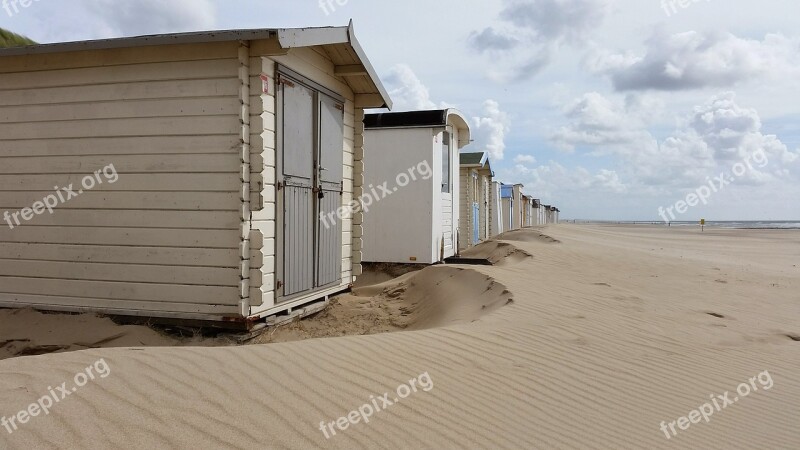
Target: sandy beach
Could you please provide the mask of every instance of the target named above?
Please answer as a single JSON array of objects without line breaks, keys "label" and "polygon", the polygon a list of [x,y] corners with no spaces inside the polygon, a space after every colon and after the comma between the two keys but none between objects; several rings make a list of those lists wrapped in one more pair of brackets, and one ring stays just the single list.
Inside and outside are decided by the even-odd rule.
[{"label": "sandy beach", "polygon": [[[113,323],[105,335],[42,337],[58,324],[36,325],[37,313],[1,314],[2,332],[31,335],[45,346],[59,340],[67,351],[89,346],[118,346],[0,360],[0,417],[11,418],[46,396],[57,399],[49,410],[7,427],[0,423],[0,449],[107,448],[746,448],[800,449],[800,232],[788,230],[731,230],[645,226],[562,225],[512,232],[475,250],[496,265],[433,267],[354,292],[308,322],[280,330],[263,344],[219,347],[169,346],[162,336],[132,331],[115,344]],[[340,427],[335,423],[352,411],[359,422]],[[94,367],[83,386],[76,375]]]}]

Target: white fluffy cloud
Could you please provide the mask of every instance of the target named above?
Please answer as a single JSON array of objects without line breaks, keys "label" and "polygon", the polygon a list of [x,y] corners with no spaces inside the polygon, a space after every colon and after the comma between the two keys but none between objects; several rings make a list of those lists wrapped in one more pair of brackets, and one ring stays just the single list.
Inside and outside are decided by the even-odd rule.
[{"label": "white fluffy cloud", "polygon": [[609,74],[617,91],[648,90],[673,91],[706,88],[731,87],[741,83],[757,79],[775,77],[797,77],[800,72],[800,39],[791,39],[779,34],[769,34],[763,40],[745,39],[729,33],[718,33],[690,31],[671,35],[657,33],[646,41],[646,54],[637,57],[631,53],[613,54],[603,50],[596,50],[587,60],[587,67],[595,72]]},{"label": "white fluffy cloud", "polygon": [[422,82],[408,65],[404,64],[397,64],[391,68],[388,75],[383,78],[390,95],[394,102],[394,111],[404,111],[434,109],[438,106],[431,100],[429,90]]},{"label": "white fluffy cloud", "polygon": [[729,92],[714,97],[704,104],[695,108],[694,113],[688,118],[687,129],[681,130],[664,142],[662,149],[675,151],[689,159],[711,166],[726,169],[761,152],[768,158],[768,162],[761,167],[752,167],[742,181],[760,185],[772,178],[781,178],[793,172],[797,174],[797,163],[800,158],[800,153],[791,150],[774,135],[766,135],[762,133],[762,122],[756,110],[742,107],[736,103],[735,93]]},{"label": "white fluffy cloud", "polygon": [[510,121],[508,115],[501,110],[499,103],[493,100],[486,100],[484,103],[484,110],[480,117],[473,117],[472,130],[473,138],[475,142],[470,147],[474,149],[484,149],[489,152],[491,160],[503,160],[506,146],[505,141],[506,135],[510,129]]},{"label": "white fluffy cloud", "polygon": [[559,129],[551,136],[552,141],[561,148],[573,149],[577,146],[590,147],[590,154],[615,157],[619,169],[631,182],[653,192],[664,191],[673,188],[684,188],[704,183],[707,178],[729,170],[736,164],[762,152],[768,158],[769,164],[757,164],[740,179],[740,184],[763,184],[771,180],[800,174],[800,151],[791,151],[776,136],[763,134],[761,120],[756,110],[737,105],[734,93],[724,93],[695,108],[691,114],[681,119],[681,124],[674,133],[660,142],[647,130],[648,118],[644,117],[647,102],[634,100],[629,96],[627,102],[616,102],[596,93],[589,93],[578,99],[566,109],[565,116],[572,121]]},{"label": "white fluffy cloud", "polygon": [[[446,108],[450,108],[455,106],[444,102],[435,103],[431,98],[429,90],[408,65],[399,64],[392,67],[388,75],[383,78],[390,95],[394,102],[394,111],[405,111]],[[482,112],[477,116],[472,117],[471,132],[473,143],[468,147],[472,151],[488,151],[490,156],[494,160],[502,160],[506,146],[505,142],[506,136],[510,129],[510,120],[508,116],[501,108],[498,102],[490,99],[484,102]]]},{"label": "white fluffy cloud", "polygon": [[569,168],[551,160],[546,164],[533,167],[528,167],[522,164],[518,164],[510,170],[503,171],[499,174],[505,179],[520,181],[525,187],[525,192],[542,199],[546,203],[555,202],[558,207],[558,199],[575,194],[594,193],[621,194],[626,192],[630,189],[621,179],[618,173],[614,170],[600,169],[593,172],[583,167]]},{"label": "white fluffy cloud", "polygon": [[514,163],[521,164],[533,164],[536,162],[536,158],[534,156],[530,155],[518,155],[513,159]]},{"label": "white fluffy cloud", "polygon": [[559,148],[566,151],[572,151],[578,146],[623,146],[636,145],[652,139],[645,128],[648,122],[657,112],[660,107],[659,102],[634,95],[628,96],[624,102],[615,102],[596,92],[590,92],[575,100],[564,109],[563,113],[570,123],[555,130],[550,137],[551,141]]}]

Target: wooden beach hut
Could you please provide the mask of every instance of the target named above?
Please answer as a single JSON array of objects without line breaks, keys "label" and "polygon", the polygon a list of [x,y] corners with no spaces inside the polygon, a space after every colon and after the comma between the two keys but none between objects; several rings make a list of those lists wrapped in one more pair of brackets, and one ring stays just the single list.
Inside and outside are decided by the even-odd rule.
[{"label": "wooden beach hut", "polygon": [[459,250],[464,250],[488,239],[490,234],[490,208],[493,176],[487,152],[460,153],[460,227],[461,237],[459,241]]},{"label": "wooden beach hut", "polygon": [[[344,27],[215,31],[27,46],[0,50],[0,158],[1,205],[26,217],[55,186],[70,187],[77,193],[48,213],[39,214],[18,225],[0,227],[0,306],[193,320],[246,328],[264,317],[291,311],[348,288],[361,272],[361,214],[338,214],[363,192],[363,109],[391,107],[390,98],[356,38],[352,24]],[[119,179],[99,178],[113,172]]]}]

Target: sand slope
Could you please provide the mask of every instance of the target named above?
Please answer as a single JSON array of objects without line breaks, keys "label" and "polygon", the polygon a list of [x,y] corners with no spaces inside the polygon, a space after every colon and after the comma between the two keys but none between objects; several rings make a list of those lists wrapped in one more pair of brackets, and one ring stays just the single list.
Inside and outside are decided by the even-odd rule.
[{"label": "sand slope", "polygon": [[270,330],[253,340],[252,344],[260,344],[295,341],[303,339],[373,334],[406,330],[419,330],[443,327],[474,321],[512,302],[511,294],[505,287],[488,277],[470,269],[445,266],[432,266],[419,271],[408,273],[396,279],[374,285],[354,288],[352,293],[335,297],[327,309],[313,316]]},{"label": "sand slope", "polygon": [[[110,349],[0,360],[0,415],[11,415],[102,356],[113,370],[109,377],[87,385],[58,405],[48,417],[38,417],[10,436],[0,428],[0,448],[599,448],[800,448],[800,344],[788,336],[800,334],[800,233],[781,231],[708,231],[702,235],[692,230],[639,227],[556,226],[543,231],[561,243],[536,239],[508,241],[533,256],[505,266],[471,268],[507,287],[515,301],[475,321],[424,330],[231,348]],[[659,429],[660,422],[673,420],[766,369],[775,381],[771,390],[754,393],[668,441]],[[435,384],[431,392],[418,392],[327,441],[319,428],[320,421],[331,421],[426,371]]]}]

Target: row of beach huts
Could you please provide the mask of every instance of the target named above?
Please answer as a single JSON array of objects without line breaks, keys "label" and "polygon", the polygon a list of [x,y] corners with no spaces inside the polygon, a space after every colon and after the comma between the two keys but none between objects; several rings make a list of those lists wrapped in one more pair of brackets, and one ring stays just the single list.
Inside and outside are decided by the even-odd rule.
[{"label": "row of beach huts", "polygon": [[[6,223],[0,225],[0,307],[98,313],[249,328],[269,316],[300,311],[312,303],[350,287],[366,262],[437,264],[464,249],[509,230],[558,222],[558,210],[523,192],[523,185],[505,185],[496,180],[486,152],[461,152],[470,142],[469,122],[457,110],[365,114],[365,110],[391,108],[392,102],[356,37],[352,27],[215,31],[39,45],[0,49],[0,211]],[[85,183],[111,168],[118,177],[113,183]],[[56,193],[61,201],[55,208],[38,207]]]}]

